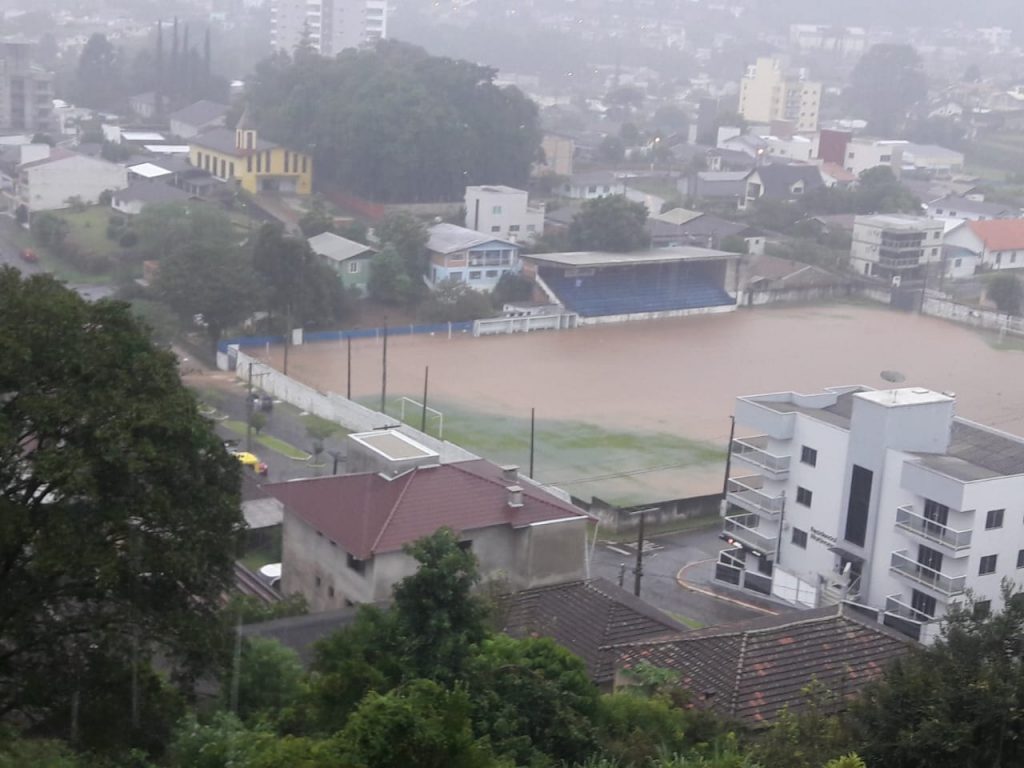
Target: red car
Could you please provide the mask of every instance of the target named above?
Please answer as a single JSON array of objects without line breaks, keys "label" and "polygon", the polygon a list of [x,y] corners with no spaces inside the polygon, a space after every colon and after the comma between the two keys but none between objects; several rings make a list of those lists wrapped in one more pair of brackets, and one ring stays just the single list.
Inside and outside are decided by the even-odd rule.
[{"label": "red car", "polygon": [[38,256],[35,251],[29,248],[23,248],[20,253],[20,258],[24,261],[28,263],[38,263]]}]

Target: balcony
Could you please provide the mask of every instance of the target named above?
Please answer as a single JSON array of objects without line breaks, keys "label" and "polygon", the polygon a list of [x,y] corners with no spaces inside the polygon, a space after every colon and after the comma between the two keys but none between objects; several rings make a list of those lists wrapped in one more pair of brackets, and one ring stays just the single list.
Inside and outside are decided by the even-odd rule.
[{"label": "balcony", "polygon": [[891,595],[886,597],[885,608],[885,613],[910,621],[918,622],[922,623],[931,621],[935,618],[913,608],[901,600],[902,595]]},{"label": "balcony", "polygon": [[774,479],[782,480],[788,476],[791,457],[787,455],[776,455],[767,451],[768,441],[768,436],[762,436],[734,439],[731,448],[732,455],[758,468]]},{"label": "balcony", "polygon": [[970,548],[972,539],[972,530],[956,530],[915,513],[912,506],[906,505],[897,509],[896,527],[908,532],[927,542],[939,544],[955,554],[966,554],[966,550]]},{"label": "balcony", "polygon": [[763,489],[764,478],[759,475],[728,479],[726,498],[727,502],[750,512],[774,517],[780,514],[783,508],[784,498],[781,492],[773,493]]},{"label": "balcony", "polygon": [[955,596],[964,593],[966,576],[949,576],[919,563],[908,557],[906,551],[892,552],[890,571],[905,578],[928,587],[948,597]]},{"label": "balcony", "polygon": [[776,525],[770,523],[766,524],[757,514],[736,515],[724,519],[723,533],[741,543],[750,549],[769,557],[774,557],[777,549],[778,530]]}]

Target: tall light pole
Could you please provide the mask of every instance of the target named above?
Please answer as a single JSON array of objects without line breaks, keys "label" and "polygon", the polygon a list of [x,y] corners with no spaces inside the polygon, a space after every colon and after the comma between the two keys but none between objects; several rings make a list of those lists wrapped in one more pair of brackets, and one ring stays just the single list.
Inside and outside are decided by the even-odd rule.
[{"label": "tall light pole", "polygon": [[631,516],[639,516],[636,562],[634,573],[634,595],[640,597],[643,572],[643,551],[646,513],[658,511],[658,507],[650,507],[631,512]]}]

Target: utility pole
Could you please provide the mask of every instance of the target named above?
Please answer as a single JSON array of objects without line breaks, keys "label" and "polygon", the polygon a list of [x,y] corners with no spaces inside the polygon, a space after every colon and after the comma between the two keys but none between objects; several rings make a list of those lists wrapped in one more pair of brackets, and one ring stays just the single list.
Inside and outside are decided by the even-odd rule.
[{"label": "utility pole", "polygon": [[251,452],[252,448],[252,425],[251,420],[253,408],[252,388],[253,372],[253,363],[250,359],[248,366],[247,393],[246,402],[246,451]]},{"label": "utility pole", "polygon": [[291,333],[291,323],[290,304],[288,304],[286,310],[286,318],[285,339],[283,361],[283,372],[287,377],[288,367],[288,357]]},{"label": "utility pole", "polygon": [[735,428],[735,415],[730,415],[730,419],[731,423],[728,443],[727,447],[725,471],[723,481],[723,501],[728,489],[728,484],[731,468],[731,456],[734,438]]},{"label": "utility pole", "polygon": [[352,342],[351,331],[347,336],[347,399],[351,400],[352,394]]},{"label": "utility pole", "polygon": [[634,595],[639,597],[641,592],[641,587],[643,572],[643,552],[646,514],[657,510],[656,506],[635,511],[630,514],[635,515],[639,515],[639,519],[637,545],[636,564],[634,571]]},{"label": "utility pole", "polygon": [[421,432],[426,433],[427,406],[428,392],[429,366],[425,366],[424,383],[421,424]]},{"label": "utility pole", "polygon": [[534,474],[535,439],[535,408],[531,408],[530,437],[529,470],[529,478],[533,480]]},{"label": "utility pole", "polygon": [[387,319],[385,318],[383,329],[383,345],[382,368],[381,403],[380,409],[381,413],[386,413],[386,400],[387,378],[387,360],[388,330]]}]

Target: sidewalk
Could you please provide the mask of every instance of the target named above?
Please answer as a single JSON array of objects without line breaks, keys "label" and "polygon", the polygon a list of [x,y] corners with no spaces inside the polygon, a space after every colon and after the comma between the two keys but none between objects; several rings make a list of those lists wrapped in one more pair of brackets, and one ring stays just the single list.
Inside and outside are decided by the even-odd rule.
[{"label": "sidewalk", "polygon": [[684,589],[765,614],[778,614],[798,610],[792,606],[758,594],[746,589],[734,588],[714,579],[717,557],[690,563],[680,569],[676,577],[678,584]]}]

